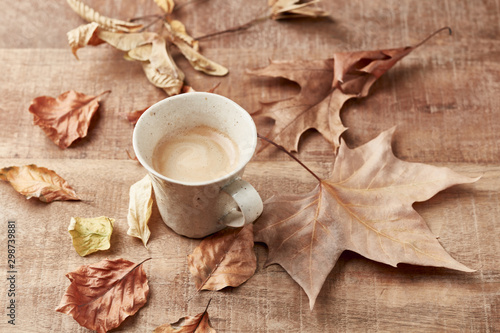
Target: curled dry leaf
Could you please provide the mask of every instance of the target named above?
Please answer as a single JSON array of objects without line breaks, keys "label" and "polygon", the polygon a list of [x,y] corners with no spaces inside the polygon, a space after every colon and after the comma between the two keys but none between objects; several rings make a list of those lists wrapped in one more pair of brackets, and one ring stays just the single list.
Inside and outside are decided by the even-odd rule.
[{"label": "curled dry leaf", "polygon": [[155,2],[165,13],[170,14],[172,13],[174,8],[175,4],[173,0],[154,0]]},{"label": "curled dry leaf", "polygon": [[255,273],[256,267],[256,257],[254,252],[253,229],[253,223],[241,228],[227,228],[220,231],[215,234],[204,239],[188,258],[189,269],[194,278],[197,290],[219,290],[228,286],[237,287],[249,279]]},{"label": "curled dry leaf", "polygon": [[77,0],[67,0],[67,2],[72,9],[81,17],[85,20],[89,22],[94,22],[103,28],[111,31],[132,32],[141,29],[144,25],[124,21],[106,17],[100,14],[92,8],[88,6],[81,1]]},{"label": "curled dry leaf", "polygon": [[306,1],[298,0],[269,0],[268,4],[271,9],[271,19],[277,20],[282,19],[296,18],[311,17],[315,18],[328,16],[329,14],[320,8],[316,6],[321,0]]},{"label": "curled dry leaf", "polygon": [[[68,32],[68,41],[75,57],[78,49],[87,45],[96,45],[101,41],[105,42],[119,50],[126,52],[125,57],[129,60],[134,60],[140,62],[149,81],[154,85],[165,90],[170,95],[178,94],[183,86],[184,74],[177,66],[173,60],[167,48],[165,39],[155,33],[150,32],[134,33],[129,33],[125,34],[121,33],[107,31],[100,28],[91,23],[89,28],[80,27]],[[91,41],[95,44],[87,44],[86,41]]]},{"label": "curled dry leaf", "polygon": [[208,312],[208,307],[210,304],[210,300],[205,310],[205,311],[195,316],[188,316],[181,318],[175,323],[161,325],[154,330],[153,333],[216,333],[216,331],[211,325]]},{"label": "curled dry leaf", "polygon": [[144,261],[138,264],[122,259],[111,260],[105,259],[93,265],[83,265],[73,272],[66,274],[71,283],[67,289],[56,311],[70,315],[83,327],[103,333],[119,326],[127,317],[135,314],[140,308],[146,304],[149,290],[147,278],[142,265]]},{"label": "curled dry leaf", "polygon": [[150,232],[148,225],[149,220],[152,213],[153,199],[153,192],[152,183],[148,174],[142,179],[131,186],[129,196],[130,196],[127,220],[129,227],[127,234],[134,237],[140,238],[146,248],[150,236]]},{"label": "curled dry leaf", "polygon": [[80,256],[84,256],[102,250],[106,250],[110,248],[110,240],[115,220],[104,216],[100,216],[102,217],[90,218],[72,217],[68,229],[73,241],[73,245],[75,249]]},{"label": "curled dry leaf", "polygon": [[174,21],[174,26],[176,30],[167,22],[164,23],[168,36],[172,43],[178,47],[181,52],[190,63],[194,69],[213,76],[223,76],[228,73],[228,69],[223,66],[218,64],[199,53],[197,45],[191,37],[186,34],[184,26],[180,21]]},{"label": "curled dry leaf", "polygon": [[[253,114],[257,121],[260,118],[270,118],[274,120],[274,124],[271,130],[267,135],[270,139],[280,144],[290,151],[298,151],[298,146],[301,135],[309,129],[316,129],[336,150],[340,144],[339,139],[345,128],[341,121],[340,112],[343,105],[348,99],[366,97],[373,83],[400,60],[437,33],[448,28],[444,28],[435,32],[415,46],[384,50],[335,53],[332,58],[320,60],[284,61],[272,61],[270,65],[265,68],[249,71],[252,75],[271,77],[282,77],[298,83],[301,88],[299,94],[290,99],[269,103],[263,103],[263,109]],[[268,144],[264,144],[260,150],[264,149]]]},{"label": "curled dry leaf", "polygon": [[41,202],[51,202],[55,200],[81,200],[67,182],[53,171],[43,167],[39,167],[33,164],[32,165],[7,167],[0,170],[0,179],[9,182],[15,190],[29,199],[36,196]]},{"label": "curled dry leaf", "polygon": [[366,144],[355,149],[350,149],[342,142],[330,179],[321,180],[316,188],[309,193],[298,195],[286,195],[270,198],[265,204],[264,212],[255,225],[255,241],[266,243],[269,249],[268,264],[276,263],[282,266],[303,289],[309,297],[311,310],[324,282],[344,250],[349,250],[360,254],[367,258],[394,266],[400,263],[448,268],[468,272],[472,270],[456,261],[444,250],[423,219],[412,207],[413,202],[426,201],[440,191],[454,185],[474,182],[478,179],[462,176],[448,169],[417,163],[404,162],[394,156],[391,147],[391,139],[394,129],[390,129]]},{"label": "curled dry leaf", "polygon": [[76,139],[86,137],[91,119],[97,111],[101,96],[111,91],[104,92],[96,96],[92,96],[71,90],[66,92],[55,98],[48,96],[41,96],[34,99],[29,108],[29,112],[33,114],[34,118],[34,124],[40,126],[50,139],[62,149],[69,147]]}]

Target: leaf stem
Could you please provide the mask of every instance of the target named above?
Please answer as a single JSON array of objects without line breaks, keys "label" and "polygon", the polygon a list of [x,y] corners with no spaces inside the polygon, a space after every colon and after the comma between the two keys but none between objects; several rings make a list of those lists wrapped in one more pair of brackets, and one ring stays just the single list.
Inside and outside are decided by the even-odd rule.
[{"label": "leaf stem", "polygon": [[451,34],[452,36],[452,30],[450,27],[446,26],[435,31],[428,36],[423,40],[414,46],[413,47],[413,48],[417,48],[426,42],[437,34],[441,32],[441,31],[448,30],[450,36]]},{"label": "leaf stem", "polygon": [[313,176],[320,182],[323,180],[319,177],[310,169],[302,162],[295,156],[292,154],[282,146],[267,138],[257,133],[258,138],[267,142],[273,145],[285,153],[297,162]]},{"label": "leaf stem", "polygon": [[198,37],[194,39],[199,40],[205,39],[224,34],[234,32],[240,31],[248,29],[254,25],[255,24],[270,18],[270,15],[267,15],[253,19],[250,21],[240,26],[235,27],[225,30],[212,33]]}]

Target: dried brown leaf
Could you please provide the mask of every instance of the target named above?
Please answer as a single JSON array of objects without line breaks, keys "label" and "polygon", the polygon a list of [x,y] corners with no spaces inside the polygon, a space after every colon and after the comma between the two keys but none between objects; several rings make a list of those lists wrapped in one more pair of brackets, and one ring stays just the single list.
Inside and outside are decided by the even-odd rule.
[{"label": "dried brown leaf", "polygon": [[154,330],[153,333],[216,333],[216,331],[211,325],[209,317],[207,310],[210,302],[204,312],[199,314],[195,316],[188,316],[181,318],[175,323],[161,325]]},{"label": "dried brown leaf", "polygon": [[104,92],[96,96],[92,96],[71,90],[66,92],[55,98],[48,96],[41,96],[34,99],[29,108],[29,112],[33,114],[34,118],[34,124],[40,126],[49,138],[62,149],[69,147],[76,139],[86,137],[91,119],[97,111],[101,96],[111,91]]},{"label": "dried brown leaf", "polygon": [[72,9],[81,17],[85,20],[89,22],[95,22],[101,27],[107,30],[112,31],[131,32],[136,31],[142,28],[143,26],[142,24],[138,24],[115,19],[104,16],[100,14],[92,8],[85,4],[81,1],[77,0],[67,0],[67,2]]},{"label": "dried brown leaf", "polygon": [[[300,92],[292,98],[272,103],[263,104],[263,109],[253,115],[258,122],[262,118],[271,118],[275,122],[271,130],[267,135],[270,139],[280,144],[290,151],[298,151],[298,146],[301,135],[309,129],[316,129],[333,146],[334,150],[338,149],[340,136],[346,128],[342,124],[340,116],[340,110],[347,99],[366,97],[372,84],[384,73],[390,69],[400,60],[431,37],[443,29],[440,29],[415,46],[384,50],[335,53],[332,59],[316,60],[288,61],[272,61],[270,65],[264,68],[250,71],[253,75],[269,77],[280,77],[290,80],[299,84],[301,88]],[[261,150],[268,146],[263,144]]]},{"label": "dried brown leaf", "polygon": [[140,308],[146,304],[149,290],[147,278],[142,265],[144,261],[138,264],[122,259],[110,260],[106,259],[92,265],[83,265],[73,272],[66,274],[71,283],[67,289],[56,311],[70,315],[83,327],[103,333],[119,326],[127,317],[135,314]]},{"label": "dried brown leaf", "polygon": [[204,239],[188,258],[189,269],[194,278],[197,290],[219,290],[228,286],[237,287],[253,276],[256,269],[256,257],[253,249],[254,245],[253,238],[253,223],[241,228],[227,228],[218,232],[215,234]]},{"label": "dried brown leaf", "polygon": [[315,18],[328,16],[329,14],[320,8],[316,6],[321,0],[306,1],[298,0],[269,0],[268,4],[271,8],[271,19],[278,20],[283,19],[296,18],[311,17]]},{"label": "dried brown leaf", "polygon": [[268,264],[276,263],[282,266],[303,289],[309,297],[311,310],[324,282],[344,250],[350,250],[373,260],[395,266],[399,263],[441,267],[470,272],[472,270],[456,261],[444,250],[423,219],[412,207],[413,203],[427,200],[440,191],[457,184],[471,183],[478,180],[457,174],[449,169],[401,161],[394,156],[391,147],[391,139],[394,129],[390,129],[366,144],[355,149],[349,149],[345,144],[341,144],[331,177],[320,181],[319,185],[309,193],[298,195],[286,195],[270,198],[265,204],[264,212],[255,225],[255,240],[266,243],[269,249]]},{"label": "dried brown leaf", "polygon": [[43,167],[39,167],[33,164],[32,165],[20,166],[21,167],[15,166],[0,169],[0,179],[9,182],[15,190],[29,199],[36,196],[40,201],[49,203],[55,200],[81,200],[67,182],[53,171]]}]

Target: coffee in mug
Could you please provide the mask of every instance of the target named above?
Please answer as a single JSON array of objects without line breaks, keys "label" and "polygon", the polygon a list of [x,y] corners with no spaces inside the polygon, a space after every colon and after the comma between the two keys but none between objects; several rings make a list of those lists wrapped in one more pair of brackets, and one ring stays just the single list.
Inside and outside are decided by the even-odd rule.
[{"label": "coffee in mug", "polygon": [[196,182],[213,180],[221,177],[236,169],[239,158],[239,152],[236,143],[226,134],[214,128],[203,125],[171,133],[162,138],[155,148],[153,154],[152,163],[155,170],[166,177],[180,181],[189,182]]}]

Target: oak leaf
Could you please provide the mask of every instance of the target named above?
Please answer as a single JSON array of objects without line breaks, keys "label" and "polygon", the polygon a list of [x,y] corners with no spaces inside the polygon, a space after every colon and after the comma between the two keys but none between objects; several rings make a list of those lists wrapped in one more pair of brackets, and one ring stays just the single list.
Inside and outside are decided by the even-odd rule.
[{"label": "oak leaf", "polygon": [[62,149],[69,147],[76,139],[86,137],[91,120],[98,109],[101,96],[109,91],[104,92],[96,96],[92,96],[71,90],[66,92],[55,98],[48,96],[41,96],[34,99],[29,108],[29,112],[33,114],[34,120],[34,124],[40,126],[49,138]]},{"label": "oak leaf", "polygon": [[105,259],[93,265],[83,265],[73,272],[66,274],[71,283],[67,289],[56,311],[70,315],[83,327],[103,333],[119,326],[127,317],[135,314],[140,308],[146,304],[149,290],[147,278],[142,266],[143,262],[136,264],[124,259],[109,260]]},{"label": "oak leaf", "polygon": [[68,229],[73,241],[73,245],[78,254],[82,257],[100,250],[106,250],[110,248],[110,240],[113,230],[115,220],[104,216],[100,216],[102,217],[90,218],[72,217]]},{"label": "oak leaf", "polygon": [[254,252],[253,229],[253,223],[241,228],[227,228],[220,231],[215,234],[204,239],[188,258],[189,270],[194,278],[197,290],[219,290],[229,286],[236,287],[240,285],[250,278],[254,273],[256,269],[256,257]]},{"label": "oak leaf", "polygon": [[148,223],[152,213],[153,201],[153,192],[152,183],[148,174],[145,177],[131,186],[129,194],[129,206],[127,220],[129,227],[127,234],[134,237],[140,238],[147,249],[147,243],[150,236],[150,231],[148,227]]},{"label": "oak leaf", "polygon": [[[265,136],[291,151],[298,151],[299,140],[303,133],[309,129],[315,129],[333,146],[334,150],[338,149],[340,136],[346,129],[342,123],[340,116],[340,110],[347,99],[366,97],[373,83],[400,60],[437,33],[448,28],[444,28],[435,32],[421,42],[414,46],[383,50],[334,53],[332,58],[320,60],[280,61],[271,61],[270,65],[264,68],[248,71],[253,75],[269,77],[281,77],[298,83],[301,88],[300,92],[292,98],[275,102],[262,104],[262,109],[253,114],[254,118],[269,118],[275,121],[271,131]],[[267,147],[266,143],[261,147],[260,151]]]},{"label": "oak leaf", "polygon": [[81,200],[70,185],[61,177],[52,170],[32,164],[33,165],[19,166],[14,166],[0,169],[0,179],[9,182],[15,190],[29,199],[36,196],[40,201],[49,203],[55,200]]},{"label": "oak leaf", "polygon": [[315,18],[328,16],[329,14],[320,8],[315,5],[321,1],[319,0],[308,1],[296,0],[269,0],[268,2],[271,12],[271,19],[277,20],[281,19],[298,18],[311,17]]},{"label": "oak leaf", "polygon": [[305,194],[273,197],[266,201],[264,212],[255,225],[255,241],[266,243],[269,249],[268,264],[276,263],[282,266],[303,289],[309,297],[311,310],[324,282],[344,250],[349,250],[360,254],[369,259],[395,266],[399,263],[443,267],[468,272],[473,271],[456,261],[444,250],[423,219],[412,207],[413,203],[427,200],[440,191],[456,184],[472,183],[478,179],[460,175],[446,168],[401,161],[394,156],[391,147],[391,139],[394,129],[390,129],[366,144],[355,149],[349,149],[342,143],[330,178],[321,180],[314,190]]},{"label": "oak leaf", "polygon": [[216,331],[211,325],[208,312],[209,301],[205,310],[205,311],[195,316],[188,316],[180,318],[177,322],[169,324],[165,324],[158,327],[152,333],[216,333]]},{"label": "oak leaf", "polygon": [[84,19],[89,22],[95,22],[101,27],[111,31],[132,32],[141,29],[143,25],[111,18],[109,18],[100,14],[92,8],[85,4],[81,1],[77,0],[67,0],[67,2],[74,12]]}]

